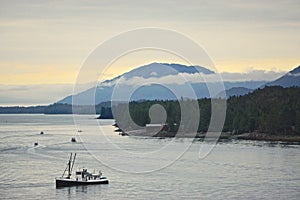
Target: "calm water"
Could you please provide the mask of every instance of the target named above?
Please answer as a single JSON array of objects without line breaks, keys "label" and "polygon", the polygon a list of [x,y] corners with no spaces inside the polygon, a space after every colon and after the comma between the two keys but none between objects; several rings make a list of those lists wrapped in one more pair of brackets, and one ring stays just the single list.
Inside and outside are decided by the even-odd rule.
[{"label": "calm water", "polygon": [[[139,199],[258,199],[300,199],[300,146],[277,143],[236,141],[218,143],[211,153],[203,159],[199,159],[199,151],[201,147],[207,148],[210,144],[188,139],[161,139],[126,137],[120,136],[113,132],[113,120],[100,120],[100,128],[96,123],[95,116],[78,115],[76,120],[80,120],[80,125],[74,126],[73,116],[65,115],[0,115],[0,184],[0,199],[122,199],[126,198]],[[54,185],[54,178],[61,175],[66,165],[70,152],[77,152],[76,168],[84,166],[90,169],[101,169],[110,180],[110,184],[56,189]],[[180,159],[173,160],[182,154],[182,146],[193,143]],[[70,140],[74,135],[79,142],[71,144]],[[38,141],[39,147],[33,147],[33,143]],[[83,130],[78,136],[77,129]],[[39,135],[42,130],[45,135]]]}]

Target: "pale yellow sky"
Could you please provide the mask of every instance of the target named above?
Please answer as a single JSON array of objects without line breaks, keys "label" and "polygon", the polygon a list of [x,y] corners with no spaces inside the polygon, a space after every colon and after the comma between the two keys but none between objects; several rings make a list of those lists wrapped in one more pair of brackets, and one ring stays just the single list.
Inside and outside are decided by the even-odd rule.
[{"label": "pale yellow sky", "polygon": [[[127,2],[119,0],[105,1],[91,0],[87,1],[73,0],[57,1],[19,0],[0,0],[0,84],[7,85],[64,84],[74,84],[80,67],[91,51],[104,41],[122,32],[143,27],[157,27],[177,31],[189,37],[204,48],[220,72],[247,72],[253,70],[289,71],[299,65],[300,51],[300,4],[298,0],[281,1],[277,0],[254,0],[250,2],[242,0],[214,1],[199,0],[181,1],[174,0],[158,1],[144,1],[134,0]],[[138,66],[152,62],[183,62],[173,56],[167,55],[145,56],[137,54],[120,60],[99,79],[111,78]]]},{"label": "pale yellow sky", "polygon": [[[298,0],[282,1],[257,1],[246,2],[242,0],[216,1],[212,2],[208,1],[131,1],[130,3],[122,1],[71,1],[40,1],[32,0],[24,2],[19,0],[0,0],[0,65],[1,69],[0,84],[10,84],[73,83],[79,68],[83,61],[98,44],[121,32],[140,27],[152,26],[170,29],[180,32],[188,36],[204,48],[215,63],[219,71],[242,72],[252,69],[287,71],[299,65],[300,51],[300,29],[299,14],[300,4]],[[147,58],[134,58],[137,62],[132,61],[122,64],[122,71],[127,71],[124,66],[138,66],[145,59],[143,63],[152,62]],[[171,58],[163,57],[152,61],[177,62]],[[118,75],[119,70],[115,70],[114,75]]]},{"label": "pale yellow sky", "polygon": [[[35,67],[31,65],[29,72],[8,72],[0,74],[0,84],[7,85],[16,85],[49,84],[71,84],[75,83],[79,70],[80,69],[63,69],[65,68],[58,69],[51,67],[44,66],[47,70],[34,72]],[[299,65],[298,60],[297,59],[283,60],[277,60],[256,60],[234,61],[223,61],[215,62],[215,65],[219,72],[239,72],[244,73],[249,72],[253,70],[260,70],[280,72],[286,72],[291,70]],[[175,62],[180,60],[160,59],[151,60],[148,59],[136,60],[133,62],[123,62],[122,65],[115,65],[106,70],[101,76],[99,74],[99,82],[109,79],[113,78],[128,71],[140,66],[148,64],[152,62],[173,63],[177,63],[186,64],[186,62]],[[116,62],[117,64],[122,63],[120,62]],[[18,67],[23,65],[19,64]]]}]

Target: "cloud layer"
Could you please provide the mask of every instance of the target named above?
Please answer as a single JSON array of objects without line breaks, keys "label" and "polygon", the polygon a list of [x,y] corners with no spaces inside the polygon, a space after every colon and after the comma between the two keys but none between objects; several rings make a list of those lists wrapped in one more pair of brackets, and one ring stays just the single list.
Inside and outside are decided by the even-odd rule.
[{"label": "cloud layer", "polygon": [[154,76],[149,78],[137,77],[137,76],[127,79],[122,77],[111,82],[106,82],[99,85],[100,86],[112,86],[116,84],[121,85],[140,85],[163,84],[177,84],[194,83],[217,82],[221,81],[226,82],[254,81],[272,81],[280,77],[286,73],[284,72],[279,72],[259,70],[255,70],[247,73],[230,73],[226,72],[218,74],[193,74],[181,73],[178,75],[170,75],[158,78]]}]

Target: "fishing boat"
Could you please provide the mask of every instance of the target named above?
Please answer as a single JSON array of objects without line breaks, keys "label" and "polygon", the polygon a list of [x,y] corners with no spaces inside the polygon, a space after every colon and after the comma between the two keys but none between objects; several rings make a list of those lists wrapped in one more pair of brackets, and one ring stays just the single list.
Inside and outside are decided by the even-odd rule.
[{"label": "fishing boat", "polygon": [[108,184],[109,180],[104,176],[103,176],[101,170],[97,173],[92,173],[88,172],[86,168],[80,169],[82,170],[77,170],[74,177],[72,177],[72,172],[75,161],[76,156],[76,152],[73,157],[71,152],[70,158],[67,164],[67,166],[63,173],[61,177],[58,177],[54,180],[56,180],[56,187],[66,187],[84,185],[104,184]]}]

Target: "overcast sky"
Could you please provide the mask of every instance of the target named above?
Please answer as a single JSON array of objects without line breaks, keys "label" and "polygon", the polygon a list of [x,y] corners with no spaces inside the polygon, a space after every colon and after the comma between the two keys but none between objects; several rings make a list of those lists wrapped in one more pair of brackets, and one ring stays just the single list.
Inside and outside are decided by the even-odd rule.
[{"label": "overcast sky", "polygon": [[[214,62],[218,70],[222,72],[239,72],[244,73],[253,70],[263,70],[281,72],[291,70],[299,65],[300,51],[300,0],[256,0],[250,1],[238,0],[216,1],[175,1],[166,0],[162,1],[145,1],[141,0],[121,1],[89,0],[85,1],[71,0],[51,0],[47,1],[35,0],[0,0],[0,62],[1,72],[0,76],[1,92],[6,85],[6,100],[2,99],[0,104],[13,104],[16,93],[13,87],[26,86],[28,94],[35,92],[29,88],[42,87],[52,92],[52,98],[47,101],[47,97],[39,100],[37,96],[31,100],[26,100],[26,104],[52,103],[54,98],[62,97],[69,91],[84,60],[97,45],[111,37],[125,31],[141,27],[157,27],[175,30],[186,35],[203,47]],[[107,78],[111,78],[133,67],[145,63],[149,63],[149,59],[144,61],[139,56],[129,62],[122,64],[122,69],[115,70],[107,74]],[[166,57],[152,61],[167,62],[173,62],[172,57]],[[61,89],[61,84],[70,86],[69,89]],[[14,103],[22,104],[22,98]],[[60,89],[56,92],[55,87]]]}]

